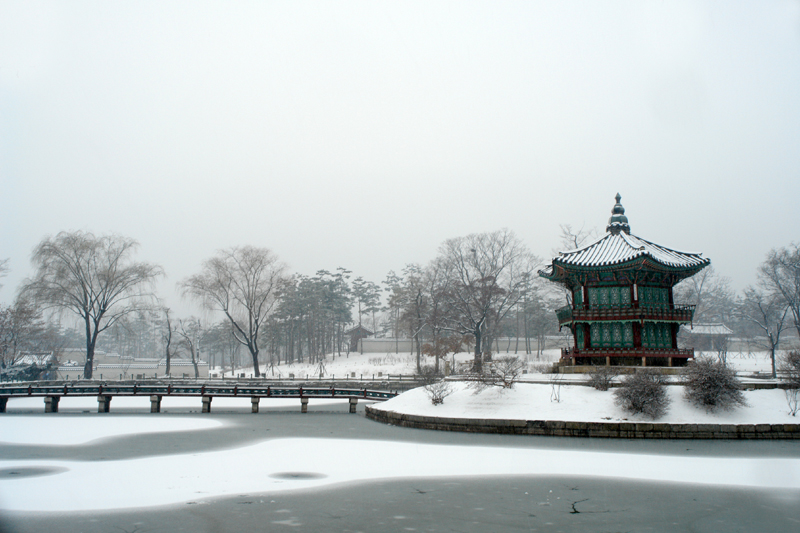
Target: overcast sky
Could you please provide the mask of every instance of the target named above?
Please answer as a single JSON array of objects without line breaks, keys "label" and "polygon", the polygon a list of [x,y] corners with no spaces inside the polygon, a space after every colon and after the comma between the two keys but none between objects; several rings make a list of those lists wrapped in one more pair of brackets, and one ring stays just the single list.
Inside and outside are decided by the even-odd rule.
[{"label": "overcast sky", "polygon": [[30,274],[30,251],[43,237],[66,229],[125,234],[141,242],[138,258],[162,264],[168,277],[158,290],[178,307],[175,283],[199,270],[201,262],[223,247],[247,244],[271,248],[295,272],[306,274],[342,266],[377,283],[409,262],[429,262],[444,239],[509,227],[537,254],[548,260],[559,242],[559,223],[604,229],[618,191],[635,235],[685,251],[702,252],[737,290],[755,281],[755,270],[769,250],[800,239],[800,5],[795,1],[711,2],[112,2],[4,2],[0,3],[0,258],[11,259],[0,300],[10,303],[20,280]]}]

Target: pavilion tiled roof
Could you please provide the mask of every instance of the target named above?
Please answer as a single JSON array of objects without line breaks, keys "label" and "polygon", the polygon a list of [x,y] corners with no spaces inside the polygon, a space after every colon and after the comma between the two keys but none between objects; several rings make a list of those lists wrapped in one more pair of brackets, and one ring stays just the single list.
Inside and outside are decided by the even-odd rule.
[{"label": "pavilion tiled roof", "polygon": [[621,196],[617,194],[614,208],[604,235],[587,245],[571,251],[562,251],[552,260],[552,264],[540,271],[540,275],[552,279],[555,267],[559,266],[568,270],[572,267],[583,268],[599,268],[623,264],[644,259],[648,259],[665,267],[687,272],[700,270],[711,262],[699,253],[683,252],[660,245],[639,237],[630,233],[630,227],[623,207],[620,202]]},{"label": "pavilion tiled roof", "polygon": [[622,231],[617,233],[608,232],[600,238],[588,245],[572,251],[562,252],[552,261],[567,265],[590,267],[596,267],[620,264],[648,255],[653,260],[666,266],[677,268],[695,268],[706,264],[710,261],[702,256],[702,254],[677,251],[651,242],[634,235]]}]

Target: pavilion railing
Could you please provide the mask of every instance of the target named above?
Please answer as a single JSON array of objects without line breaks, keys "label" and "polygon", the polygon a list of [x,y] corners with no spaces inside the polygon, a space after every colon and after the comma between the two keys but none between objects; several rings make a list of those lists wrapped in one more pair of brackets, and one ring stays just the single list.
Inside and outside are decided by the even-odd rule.
[{"label": "pavilion railing", "polygon": [[674,349],[654,348],[636,347],[634,348],[606,348],[588,349],[562,348],[561,353],[562,359],[570,359],[576,357],[661,357],[690,358],[694,357],[694,349]]},{"label": "pavilion railing", "polygon": [[560,325],[565,325],[574,322],[590,322],[610,320],[629,320],[642,321],[647,320],[654,321],[688,323],[692,321],[695,305],[681,304],[667,305],[613,306],[586,305],[566,306],[555,311]]}]

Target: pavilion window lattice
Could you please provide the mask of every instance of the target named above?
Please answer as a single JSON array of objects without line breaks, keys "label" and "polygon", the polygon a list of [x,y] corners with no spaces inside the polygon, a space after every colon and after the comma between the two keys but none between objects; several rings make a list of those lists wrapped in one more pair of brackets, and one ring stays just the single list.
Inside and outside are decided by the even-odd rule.
[{"label": "pavilion window lattice", "polygon": [[632,324],[628,322],[598,322],[590,324],[590,333],[592,348],[633,348],[633,339]]},{"label": "pavilion window lattice", "polygon": [[668,349],[672,348],[671,328],[669,324],[665,323],[658,323],[646,322],[642,330],[642,344],[644,348],[659,349]]},{"label": "pavilion window lattice", "polygon": [[617,287],[593,287],[589,288],[589,301],[590,305],[602,308],[617,307],[629,307],[631,303],[629,287],[623,286]]},{"label": "pavilion window lattice", "polygon": [[665,308],[669,306],[669,291],[667,288],[657,287],[639,287],[639,301],[641,306]]}]

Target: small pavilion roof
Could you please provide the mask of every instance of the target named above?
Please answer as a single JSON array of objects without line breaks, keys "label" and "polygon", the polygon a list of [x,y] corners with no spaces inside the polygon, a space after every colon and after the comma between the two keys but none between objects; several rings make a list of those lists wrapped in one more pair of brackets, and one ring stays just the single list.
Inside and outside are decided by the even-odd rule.
[{"label": "small pavilion roof", "polygon": [[618,193],[616,197],[617,202],[612,210],[612,214],[605,234],[589,244],[575,250],[559,252],[559,255],[552,260],[552,264],[539,272],[541,276],[552,279],[555,274],[555,267],[561,267],[566,270],[571,270],[570,267],[583,268],[602,268],[647,259],[670,269],[682,271],[698,271],[710,263],[709,259],[703,258],[701,253],[683,252],[660,245],[639,237],[631,233],[627,218],[624,214],[624,209],[620,203],[621,197]]},{"label": "small pavilion roof", "polygon": [[710,323],[708,324],[693,324],[691,328],[684,326],[681,327],[688,333],[696,335],[716,335],[723,336],[732,335],[733,331],[725,325],[721,323]]}]

